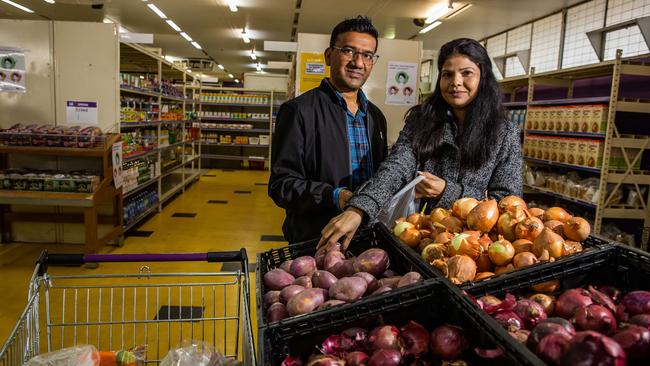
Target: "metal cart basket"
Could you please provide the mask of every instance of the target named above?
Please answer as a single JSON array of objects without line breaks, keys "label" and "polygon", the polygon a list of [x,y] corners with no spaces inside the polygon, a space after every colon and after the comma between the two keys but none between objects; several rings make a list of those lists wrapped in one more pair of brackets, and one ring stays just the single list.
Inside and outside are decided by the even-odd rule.
[{"label": "metal cart basket", "polygon": [[[168,352],[184,340],[194,340],[210,344],[226,357],[240,360],[245,365],[257,365],[251,324],[248,261],[245,249],[239,251],[199,253],[166,254],[54,254],[43,252],[36,265],[29,286],[27,305],[5,344],[0,349],[0,365],[22,365],[35,355],[77,345],[91,344],[101,351],[129,350],[135,347],[146,349],[145,363],[158,365]],[[177,261],[206,262],[239,262],[242,269],[231,272],[216,272],[207,264],[197,263],[194,267],[208,268],[206,272],[179,272]],[[57,274],[48,273],[49,266],[76,265],[107,262],[93,274],[76,275],[78,268],[57,268]]]}]

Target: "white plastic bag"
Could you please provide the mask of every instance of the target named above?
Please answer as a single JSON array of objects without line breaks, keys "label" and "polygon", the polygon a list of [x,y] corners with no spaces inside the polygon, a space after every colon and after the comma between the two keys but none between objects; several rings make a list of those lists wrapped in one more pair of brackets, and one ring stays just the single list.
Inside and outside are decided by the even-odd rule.
[{"label": "white plastic bag", "polygon": [[63,349],[39,355],[29,360],[24,366],[98,366],[100,361],[100,356],[95,347],[91,345],[79,345],[77,346]]},{"label": "white plastic bag", "polygon": [[194,340],[185,340],[174,349],[170,350],[160,364],[162,366],[237,366],[242,364],[239,361],[226,358],[217,350],[212,347],[212,345],[206,342]]},{"label": "white plastic bag", "polygon": [[415,186],[425,178],[422,176],[417,176],[412,181],[407,184],[391,198],[391,200],[381,209],[377,219],[378,221],[383,223],[386,227],[391,228],[396,220],[401,217],[405,217],[412,213],[417,212],[419,208],[419,200],[415,199]]}]

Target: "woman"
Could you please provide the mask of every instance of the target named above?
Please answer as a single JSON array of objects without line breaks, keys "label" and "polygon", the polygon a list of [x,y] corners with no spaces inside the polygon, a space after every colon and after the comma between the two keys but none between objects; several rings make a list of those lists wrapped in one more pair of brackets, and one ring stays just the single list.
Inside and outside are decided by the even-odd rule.
[{"label": "woman", "polygon": [[374,220],[383,206],[387,203],[396,192],[418,174],[426,178],[416,186],[416,197],[428,202],[428,208],[439,207],[450,208],[455,200],[462,197],[485,198],[486,192],[488,197],[498,199],[508,195],[522,195],[522,156],[519,129],[512,121],[508,121],[502,105],[500,88],[493,74],[491,61],[484,47],[474,40],[462,38],[452,41],[442,46],[438,61],[439,76],[434,94],[425,102],[410,109],[406,117],[406,124],[387,159],[383,162],[374,178],[357,190],[343,213],[333,218],[323,230],[319,246],[336,242],[343,238],[342,243],[346,248],[362,221]]}]

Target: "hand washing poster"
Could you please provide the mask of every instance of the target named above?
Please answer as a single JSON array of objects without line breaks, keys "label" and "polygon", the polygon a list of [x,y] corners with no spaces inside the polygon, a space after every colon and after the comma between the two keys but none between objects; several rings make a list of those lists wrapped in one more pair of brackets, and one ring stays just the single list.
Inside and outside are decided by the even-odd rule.
[{"label": "hand washing poster", "polygon": [[416,63],[412,63],[389,61],[387,69],[386,94],[385,104],[390,105],[414,105],[417,103],[416,82],[417,76],[418,76]]}]

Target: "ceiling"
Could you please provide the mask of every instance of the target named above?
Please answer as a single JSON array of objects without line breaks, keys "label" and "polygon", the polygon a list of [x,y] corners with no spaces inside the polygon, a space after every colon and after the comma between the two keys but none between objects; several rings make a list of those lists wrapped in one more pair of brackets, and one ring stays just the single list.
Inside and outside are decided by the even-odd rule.
[{"label": "ceiling", "polygon": [[[244,72],[255,71],[256,62],[250,58],[250,51],[254,47],[263,69],[268,61],[288,61],[291,55],[284,52],[263,51],[263,41],[291,41],[293,28],[296,32],[329,34],[334,26],[344,18],[362,14],[371,17],[381,37],[419,40],[423,42],[423,48],[436,50],[447,41],[459,37],[484,38],[579,3],[585,0],[463,0],[474,5],[469,9],[424,35],[418,35],[419,27],[414,24],[413,18],[425,18],[434,6],[446,0],[236,0],[238,12],[231,12],[227,6],[228,0],[150,0],[191,37],[200,44],[203,50],[196,49],[146,6],[147,2],[140,0],[56,0],[56,4],[49,4],[42,0],[12,0],[33,10],[36,14],[29,14],[0,1],[0,18],[25,19],[45,19],[79,21],[101,21],[106,17],[120,23],[131,32],[154,34],[154,46],[162,49],[165,55],[198,58],[210,57],[225,66],[226,70],[217,75],[226,78],[227,73],[232,73],[237,78],[241,78]],[[241,31],[245,26],[252,43],[246,44],[241,40]],[[92,9],[92,3],[104,5],[102,9]],[[287,72],[280,70],[264,70],[271,72]],[[381,55],[381,40],[377,52]]]}]

